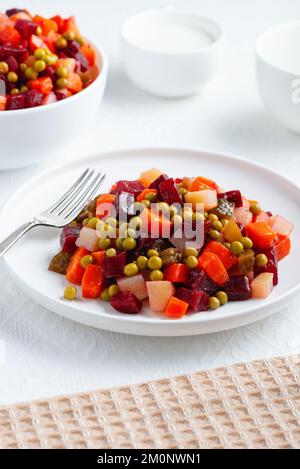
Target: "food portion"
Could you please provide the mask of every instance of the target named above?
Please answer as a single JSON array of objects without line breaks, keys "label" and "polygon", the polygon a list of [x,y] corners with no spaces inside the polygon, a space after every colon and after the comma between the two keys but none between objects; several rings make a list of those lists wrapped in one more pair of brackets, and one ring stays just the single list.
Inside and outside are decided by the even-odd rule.
[{"label": "food portion", "polygon": [[63,228],[60,239],[61,251],[52,258],[49,270],[65,275],[68,283],[64,293],[64,299],[74,300],[79,294],[76,287],[80,285],[82,298],[109,302],[113,309],[121,313],[132,314],[140,313],[146,301],[154,313],[170,318],[180,318],[188,314],[216,309],[231,301],[267,298],[278,283],[278,263],[290,253],[293,224],[282,216],[263,210],[257,200],[250,200],[239,190],[224,191],[215,181],[202,176],[172,178],[156,168],[143,172],[137,180],[119,180],[112,187],[109,193],[101,194],[87,206],[71,224]]},{"label": "food portion", "polygon": [[85,41],[81,35],[74,17],[64,19],[58,15],[48,18],[38,15],[32,15],[28,10],[13,8],[0,15],[0,110],[15,110],[34,107],[53,103],[72,96],[81,91],[92,83],[99,74],[99,70],[96,63],[96,52],[93,46]]}]

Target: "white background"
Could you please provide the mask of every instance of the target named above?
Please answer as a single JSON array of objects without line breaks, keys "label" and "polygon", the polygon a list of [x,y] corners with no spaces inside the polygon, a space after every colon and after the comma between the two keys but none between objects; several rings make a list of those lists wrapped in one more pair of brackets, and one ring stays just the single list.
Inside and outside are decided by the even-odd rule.
[{"label": "white background", "polygon": [[[257,93],[254,70],[254,39],[264,29],[277,22],[300,18],[300,4],[298,0],[184,0],[174,0],[171,4],[195,10],[204,15],[215,18],[223,27],[225,40],[222,65],[218,78],[201,95],[183,100],[167,101],[148,96],[128,82],[121,68],[119,52],[119,33],[122,22],[126,17],[143,9],[170,4],[166,1],[134,0],[78,0],[24,1],[16,5],[0,0],[0,11],[10,7],[24,5],[33,12],[51,16],[56,13],[76,15],[84,35],[89,35],[97,39],[107,53],[110,66],[107,88],[102,107],[88,135],[83,137],[74,155],[66,155],[66,160],[92,152],[116,148],[147,146],[176,146],[212,150],[225,153],[232,153],[264,163],[300,182],[300,137],[290,133],[272,121],[264,112]],[[2,404],[65,393],[143,381],[251,359],[300,352],[300,298],[289,305],[282,311],[263,321],[238,329],[205,336],[178,338],[143,338],[94,330],[63,319],[38,306],[19,291],[9,279],[4,267],[0,262],[0,339],[5,343],[6,357],[0,356],[0,400]],[[0,207],[18,187],[42,168],[34,168],[0,174]]]}]

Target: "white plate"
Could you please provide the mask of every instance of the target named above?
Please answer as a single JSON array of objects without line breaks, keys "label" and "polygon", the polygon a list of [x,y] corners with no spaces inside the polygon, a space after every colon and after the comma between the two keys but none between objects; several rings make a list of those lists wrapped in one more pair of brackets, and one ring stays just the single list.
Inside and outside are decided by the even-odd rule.
[{"label": "white plate", "polygon": [[[93,327],[131,334],[159,336],[174,336],[191,335],[214,332],[236,327],[258,320],[279,310],[298,292],[300,284],[300,261],[299,224],[292,235],[292,254],[280,263],[279,274],[279,284],[267,300],[250,300],[242,302],[233,302],[215,311],[190,314],[179,320],[170,320],[151,312],[146,306],[140,315],[127,315],[114,311],[109,304],[95,300],[78,300],[70,302],[63,299],[62,294],[66,283],[63,277],[47,270],[50,259],[59,249],[59,230],[46,228],[35,228],[6,254],[5,261],[17,285],[27,294],[43,306],[65,317]],[[299,218],[300,189],[288,180],[264,167],[242,159],[234,157],[198,151],[174,149],[136,149],[105,153],[88,157],[68,165],[45,172],[32,180],[20,189],[10,200],[4,208],[1,219],[6,219],[3,236],[18,225],[54,202],[87,166],[98,168],[106,172],[107,176],[101,192],[109,188],[116,179],[136,179],[140,172],[156,165],[170,175],[176,177],[201,174],[216,180],[227,190],[239,188],[248,198],[259,199],[263,207],[275,213],[279,213],[296,222]]]}]

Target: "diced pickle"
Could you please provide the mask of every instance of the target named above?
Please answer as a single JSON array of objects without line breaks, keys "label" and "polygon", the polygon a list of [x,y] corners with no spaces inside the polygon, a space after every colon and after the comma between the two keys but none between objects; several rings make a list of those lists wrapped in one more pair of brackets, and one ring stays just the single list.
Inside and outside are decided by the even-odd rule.
[{"label": "diced pickle", "polygon": [[51,271],[64,275],[66,274],[67,267],[69,263],[72,256],[73,255],[69,253],[64,251],[62,251],[53,257],[48,268]]},{"label": "diced pickle", "polygon": [[227,241],[231,243],[235,241],[241,241],[242,237],[242,235],[241,231],[239,227],[235,221],[231,219],[222,229],[222,233]]},{"label": "diced pickle", "polygon": [[180,250],[171,247],[162,251],[160,254],[160,256],[163,262],[163,266],[176,263],[181,262],[182,258],[182,253]]},{"label": "diced pickle", "polygon": [[219,198],[218,201],[218,206],[211,210],[211,212],[215,214],[220,218],[228,217],[229,218],[233,216],[234,206],[235,208],[234,203],[233,203],[229,201],[225,198]]},{"label": "diced pickle", "polygon": [[253,271],[255,260],[255,253],[252,249],[248,249],[246,250],[240,254],[239,259],[239,265],[240,271],[244,274]]}]

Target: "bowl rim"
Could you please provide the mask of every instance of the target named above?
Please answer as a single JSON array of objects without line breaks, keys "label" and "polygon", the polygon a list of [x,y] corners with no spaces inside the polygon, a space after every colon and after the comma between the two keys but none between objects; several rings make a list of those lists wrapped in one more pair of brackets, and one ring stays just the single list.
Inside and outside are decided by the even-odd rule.
[{"label": "bowl rim", "polygon": [[275,64],[264,55],[260,51],[260,43],[264,38],[266,36],[271,33],[276,32],[276,30],[280,30],[282,27],[287,26],[298,25],[300,28],[300,20],[290,20],[292,21],[287,21],[279,23],[274,24],[260,33],[256,38],[254,44],[254,48],[257,59],[258,58],[269,66],[275,70],[280,71],[291,76],[292,77],[296,77],[300,76],[300,72],[294,72],[284,67]]},{"label": "bowl rim", "polygon": [[[143,10],[126,18],[121,27],[121,32],[120,32],[122,41],[131,47],[140,51],[158,56],[175,57],[193,56],[213,48],[217,46],[223,38],[223,31],[219,23],[212,18],[200,15],[199,13],[191,9],[180,8],[176,6],[168,5],[163,7]],[[183,52],[160,52],[146,48],[140,45],[133,43],[127,36],[125,30],[129,23],[134,20],[142,17],[156,13],[165,13],[174,13],[178,15],[193,17],[211,24],[218,30],[217,37],[208,44],[191,51]]]},{"label": "bowl rim", "polygon": [[73,102],[76,100],[80,99],[80,96],[84,96],[92,91],[99,82],[105,80],[107,75],[108,67],[108,62],[106,54],[103,50],[94,39],[90,39],[86,38],[87,42],[93,46],[96,50],[98,57],[101,62],[101,67],[100,72],[92,83],[81,91],[65,99],[56,102],[25,109],[18,109],[7,111],[0,112],[0,118],[4,119],[7,117],[1,117],[8,115],[15,115],[15,113],[22,115],[46,111],[50,108],[57,107],[61,107],[67,105],[68,102]]}]

